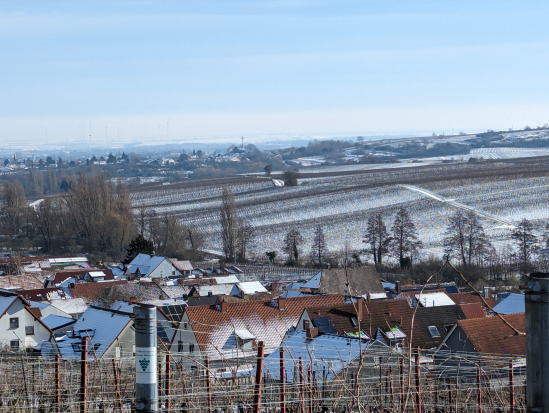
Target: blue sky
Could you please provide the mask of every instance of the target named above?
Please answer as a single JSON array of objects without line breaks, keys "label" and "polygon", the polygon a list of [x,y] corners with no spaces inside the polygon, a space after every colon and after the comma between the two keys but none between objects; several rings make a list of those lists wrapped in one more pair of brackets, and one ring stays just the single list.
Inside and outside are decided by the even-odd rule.
[{"label": "blue sky", "polygon": [[44,140],[46,124],[50,141],[87,138],[91,123],[93,140],[121,136],[121,140],[169,138],[183,140],[205,137],[366,134],[497,129],[549,123],[549,54],[548,1],[402,1],[398,0],[298,1],[210,1],[78,1],[26,2],[0,1],[0,142]]}]

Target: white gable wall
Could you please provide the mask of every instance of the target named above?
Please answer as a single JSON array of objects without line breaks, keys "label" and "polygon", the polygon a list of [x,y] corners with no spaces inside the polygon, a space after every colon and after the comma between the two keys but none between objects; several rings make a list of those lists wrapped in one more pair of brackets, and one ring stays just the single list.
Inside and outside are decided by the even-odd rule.
[{"label": "white gable wall", "polygon": [[162,278],[175,275],[181,276],[182,275],[173,265],[169,260],[163,259],[161,263],[153,270],[146,277],[155,278]]},{"label": "white gable wall", "polygon": [[[50,331],[34,317],[26,307],[21,299],[17,299],[0,319],[0,345],[10,347],[10,341],[19,340],[19,349],[22,350],[26,347],[33,347],[44,340],[49,340],[51,335]],[[14,329],[10,328],[10,318],[18,318],[19,323],[19,327]],[[26,335],[25,326],[34,326],[34,335]]]}]

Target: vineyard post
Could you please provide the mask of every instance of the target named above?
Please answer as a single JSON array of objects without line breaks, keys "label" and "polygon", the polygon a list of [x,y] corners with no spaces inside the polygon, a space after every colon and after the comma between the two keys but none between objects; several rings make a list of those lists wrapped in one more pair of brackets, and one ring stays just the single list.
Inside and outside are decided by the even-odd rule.
[{"label": "vineyard post", "polygon": [[56,409],[57,413],[60,413],[61,409],[60,384],[60,354],[56,354],[55,361],[55,385],[56,399],[55,397]]},{"label": "vineyard post", "polygon": [[280,389],[280,393],[281,413],[286,413],[286,404],[285,383],[286,379],[285,364],[285,359],[284,361],[285,354],[284,349],[282,346],[280,349],[280,384],[281,388]]},{"label": "vineyard post", "polygon": [[254,394],[253,407],[253,413],[259,413],[260,409],[261,402],[262,380],[263,375],[264,355],[264,342],[259,340],[258,346],[258,350],[256,371],[255,390]]},{"label": "vineyard post", "polygon": [[165,394],[166,400],[165,404],[166,408],[166,413],[170,413],[171,401],[170,402],[171,384],[171,374],[170,354],[166,354],[165,380]]},{"label": "vineyard post", "polygon": [[549,386],[549,355],[547,351],[549,344],[549,273],[532,273],[525,295],[526,338],[527,380],[526,390],[527,412],[540,412],[549,410],[549,391],[546,390]]},{"label": "vineyard post", "polygon": [[481,383],[481,369],[479,365],[477,368],[477,378],[476,376],[477,382],[477,399],[478,409],[478,413],[482,413],[483,411],[482,406],[482,402]]},{"label": "vineyard post", "polygon": [[113,367],[113,371],[115,382],[115,399],[113,404],[114,408],[119,407],[119,411],[122,412],[122,408],[123,408],[122,404],[120,388],[120,382],[117,363],[115,358],[112,361]]},{"label": "vineyard post", "polygon": [[80,413],[86,413],[87,407],[86,402],[87,404],[87,365],[88,343],[88,337],[82,337],[81,346],[81,371],[80,394]]},{"label": "vineyard post", "polygon": [[421,380],[420,357],[420,350],[418,346],[415,356],[415,360],[416,380],[416,397],[417,411],[418,413],[422,413],[421,387]]},{"label": "vineyard post", "polygon": [[211,413],[212,411],[212,392],[211,383],[210,370],[209,359],[207,356],[204,361],[205,370],[206,378],[206,383],[208,398],[208,412]]},{"label": "vineyard post", "polygon": [[509,364],[509,380],[510,396],[510,413],[515,413],[515,404],[514,383],[514,377],[513,364],[512,359]]},{"label": "vineyard post", "polygon": [[157,327],[156,307],[154,305],[142,304],[134,307],[135,343],[135,362],[136,366],[135,391],[135,399],[136,413],[156,413],[158,408],[157,365],[157,339],[156,335]]}]

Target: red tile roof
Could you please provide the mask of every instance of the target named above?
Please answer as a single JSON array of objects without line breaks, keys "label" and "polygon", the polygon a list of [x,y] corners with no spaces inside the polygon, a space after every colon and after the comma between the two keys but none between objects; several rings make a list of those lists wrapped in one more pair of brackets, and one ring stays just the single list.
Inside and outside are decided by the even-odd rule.
[{"label": "red tile roof", "polygon": [[[185,308],[185,313],[188,317],[202,352],[207,354],[213,359],[224,357],[234,357],[237,350],[236,342],[234,336],[235,330],[247,330],[255,336],[257,341],[264,341],[267,354],[277,348],[288,330],[296,326],[304,309],[313,306],[335,306],[344,304],[343,296],[336,294],[329,295],[317,295],[284,299],[284,309],[279,309],[278,300],[258,301],[248,301],[236,303],[225,303],[214,306],[198,306]],[[221,311],[221,305],[225,308],[224,312]],[[237,351],[242,355],[242,350]]]},{"label": "red tile roof", "polygon": [[478,303],[470,303],[466,304],[460,304],[460,306],[467,319],[471,319],[482,318],[486,317],[486,313],[483,307]]},{"label": "red tile roof", "polygon": [[[479,303],[481,306],[487,308],[479,294],[473,292],[471,293],[449,294],[449,297],[457,304]],[[496,305],[495,298],[491,297],[485,298],[485,300],[492,309]]]},{"label": "red tile roof", "polygon": [[[497,316],[458,321],[459,325],[477,352],[482,353],[505,355],[526,355],[526,336],[517,334],[512,328],[507,325]],[[515,328],[522,333],[526,333],[525,313],[510,314],[502,317]]]},{"label": "red tile roof", "polygon": [[99,282],[76,283],[73,288],[69,290],[73,298],[82,298],[88,303],[92,302],[96,302],[103,293],[105,289],[110,288],[116,285],[127,285],[129,281],[123,280],[118,281]]}]

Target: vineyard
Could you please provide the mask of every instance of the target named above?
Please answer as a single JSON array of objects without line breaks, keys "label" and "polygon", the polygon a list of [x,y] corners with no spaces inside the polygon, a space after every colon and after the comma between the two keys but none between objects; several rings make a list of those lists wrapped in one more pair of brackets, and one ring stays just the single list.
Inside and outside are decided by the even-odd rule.
[{"label": "vineyard", "polygon": [[[440,251],[441,237],[449,215],[456,211],[456,206],[402,186],[409,184],[506,222],[517,222],[524,217],[530,219],[540,227],[549,216],[549,165],[544,157],[527,160],[501,161],[495,162],[424,165],[413,168],[397,168],[340,172],[303,173],[298,187],[277,187],[267,177],[242,177],[241,181],[234,179],[227,184],[235,194],[239,217],[250,223],[256,231],[251,253],[260,256],[266,251],[280,251],[283,237],[290,227],[298,228],[306,240],[310,239],[316,225],[322,225],[328,247],[331,251],[342,250],[346,242],[352,249],[361,248],[364,224],[367,216],[373,212],[382,212],[389,226],[396,210],[402,206],[408,209],[415,222],[427,252]],[[183,223],[206,235],[208,250],[221,250],[219,212],[223,183],[218,180],[210,184],[194,185],[185,183],[171,186],[152,187],[131,194],[134,207],[142,205],[153,208],[159,213],[173,213]],[[504,238],[509,231],[509,226],[480,217],[488,233],[494,239]]]}]

